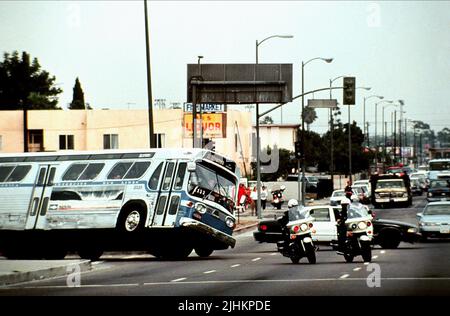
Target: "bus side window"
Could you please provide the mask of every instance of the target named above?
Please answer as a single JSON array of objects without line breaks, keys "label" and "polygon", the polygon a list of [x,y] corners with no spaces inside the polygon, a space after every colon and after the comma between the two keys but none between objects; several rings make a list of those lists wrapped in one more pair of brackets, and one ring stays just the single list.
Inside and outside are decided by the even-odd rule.
[{"label": "bus side window", "polygon": [[18,182],[24,179],[26,175],[27,175],[31,168],[31,166],[30,165],[26,165],[24,166],[17,166],[14,170],[8,177],[6,180],[6,182]]},{"label": "bus side window", "polygon": [[64,181],[72,181],[77,180],[80,175],[84,170],[86,168],[87,164],[81,164],[77,163],[70,166],[64,175],[62,179]]},{"label": "bus side window", "polygon": [[174,185],[173,189],[176,190],[181,190],[187,167],[187,163],[183,162],[179,164],[178,170],[176,176]]},{"label": "bus side window", "polygon": [[164,178],[162,190],[169,190],[172,180],[175,164],[176,163],[170,162],[168,165]]},{"label": "bus side window", "polygon": [[7,178],[14,168],[14,166],[1,166],[0,169],[0,182],[5,182],[6,178]]},{"label": "bus side window", "polygon": [[109,174],[107,178],[110,179],[122,179],[132,165],[132,162],[120,162],[122,163],[117,163],[113,168]]},{"label": "bus side window", "polygon": [[136,179],[141,177],[146,171],[150,165],[150,162],[135,162],[128,172],[125,176],[124,178],[127,179]]},{"label": "bus side window", "polygon": [[92,163],[88,165],[88,166],[81,175],[78,179],[79,180],[92,180],[96,178],[101,171],[105,165],[104,163]]},{"label": "bus side window", "polygon": [[161,162],[152,175],[149,181],[149,188],[152,190],[156,190],[158,189],[158,185],[161,172],[162,171],[163,163],[162,164]]}]

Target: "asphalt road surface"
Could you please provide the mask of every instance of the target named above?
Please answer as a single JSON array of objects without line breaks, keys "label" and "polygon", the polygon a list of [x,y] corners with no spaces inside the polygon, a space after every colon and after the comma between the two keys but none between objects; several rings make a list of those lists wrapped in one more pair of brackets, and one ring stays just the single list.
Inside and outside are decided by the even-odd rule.
[{"label": "asphalt road surface", "polygon": [[[397,250],[384,250],[376,246],[373,251],[373,260],[371,264],[364,264],[361,257],[356,257],[354,263],[346,263],[343,257],[338,255],[328,247],[321,247],[317,254],[317,264],[311,265],[303,258],[299,264],[292,264],[289,259],[277,253],[275,244],[259,243],[255,242],[251,231],[238,236],[235,249],[215,252],[210,258],[198,258],[194,253],[185,261],[160,261],[149,255],[104,255],[92,271],[76,276],[63,277],[20,284],[0,289],[0,295],[127,295],[174,296],[280,296],[317,295],[450,295],[450,240],[438,240],[414,244],[401,243]],[[425,205],[424,197],[416,197],[412,208],[380,209],[375,210],[377,217],[399,220],[417,224],[415,216]],[[72,287],[74,280],[79,280],[79,286]]]}]

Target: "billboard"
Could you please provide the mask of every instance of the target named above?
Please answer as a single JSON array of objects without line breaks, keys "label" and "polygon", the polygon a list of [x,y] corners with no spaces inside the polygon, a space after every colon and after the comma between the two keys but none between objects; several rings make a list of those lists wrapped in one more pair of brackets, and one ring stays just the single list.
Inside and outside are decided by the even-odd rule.
[{"label": "billboard", "polygon": [[[226,113],[210,113],[202,115],[197,114],[197,126],[196,130],[198,135],[200,135],[202,126],[203,131],[202,132],[203,138],[226,138]],[[193,122],[193,117],[191,113],[186,112],[183,116],[183,122],[182,120],[183,128],[183,138],[193,138],[193,128],[192,130]],[[200,118],[202,119],[200,125]]]}]

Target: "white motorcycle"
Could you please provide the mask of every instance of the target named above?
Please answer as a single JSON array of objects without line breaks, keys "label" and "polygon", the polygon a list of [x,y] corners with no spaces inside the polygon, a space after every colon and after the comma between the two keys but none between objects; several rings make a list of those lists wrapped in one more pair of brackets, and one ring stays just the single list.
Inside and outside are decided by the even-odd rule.
[{"label": "white motorcycle", "polygon": [[288,211],[289,221],[284,228],[284,232],[285,240],[283,241],[277,242],[277,249],[282,255],[291,259],[292,263],[297,264],[301,258],[306,257],[311,265],[316,263],[316,257],[315,253],[316,249],[311,238],[311,230],[313,226],[314,217],[309,216],[308,212],[301,212],[301,208],[297,207]]}]

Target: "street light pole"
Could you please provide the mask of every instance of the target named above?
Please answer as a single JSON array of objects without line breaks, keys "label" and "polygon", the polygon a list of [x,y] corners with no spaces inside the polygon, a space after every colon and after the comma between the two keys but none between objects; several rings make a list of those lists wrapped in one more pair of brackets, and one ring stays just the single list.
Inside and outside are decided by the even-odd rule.
[{"label": "street light pole", "polygon": [[381,99],[385,98],[383,96],[375,95],[370,95],[372,96],[364,97],[363,106],[363,129],[364,139],[364,143],[366,143],[366,136],[368,133],[368,128],[366,128],[366,110],[365,112],[366,106],[366,100],[370,99],[375,97],[381,100]]},{"label": "street light pole", "polygon": [[377,169],[378,159],[378,147],[377,130],[377,110],[378,104],[386,102],[387,103],[393,103],[393,101],[391,100],[383,100],[376,103],[375,104],[375,157],[376,167]]},{"label": "street light pole", "polygon": [[[311,61],[319,59],[324,61],[330,64],[333,60],[333,58],[327,58],[317,57],[311,59],[306,62],[302,62],[302,104],[301,121],[302,125],[301,136],[301,166],[302,174],[301,183],[302,181],[301,190],[301,197],[302,205],[305,205],[305,195],[306,191],[305,184],[305,135],[304,130],[305,132],[304,107],[304,67]],[[297,180],[300,180],[299,176]],[[298,199],[299,201],[300,199],[300,195]],[[300,194],[300,189],[299,192],[299,196]]]},{"label": "street light pole", "polygon": [[382,136],[384,140],[383,152],[384,158],[386,155],[386,140],[387,132],[384,117],[384,112],[385,108],[390,107],[388,106],[393,106],[395,107],[399,105],[395,104],[387,104],[382,106]]},{"label": "street light pole", "polygon": [[[259,103],[257,97],[256,84],[255,84],[256,118],[256,161],[257,183],[257,200],[256,211],[258,219],[262,219],[261,204],[261,198],[260,200],[261,192],[261,174],[260,167],[261,169],[260,158],[260,142],[259,119]],[[255,45],[256,52],[255,57],[256,55],[256,61],[254,75],[254,80],[256,83],[257,79],[258,57],[258,47],[265,41],[272,38],[293,38],[293,35],[273,35],[266,38],[261,41],[256,40],[256,47]]]}]

